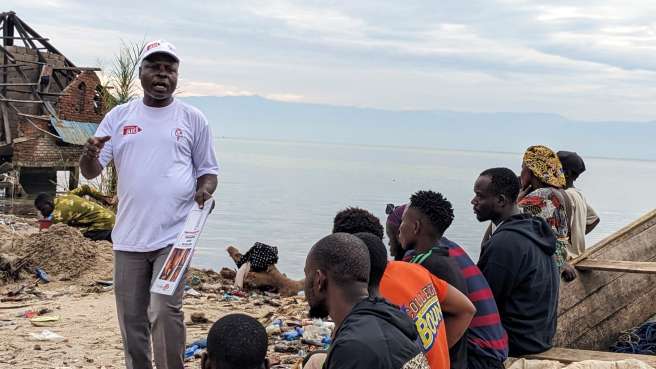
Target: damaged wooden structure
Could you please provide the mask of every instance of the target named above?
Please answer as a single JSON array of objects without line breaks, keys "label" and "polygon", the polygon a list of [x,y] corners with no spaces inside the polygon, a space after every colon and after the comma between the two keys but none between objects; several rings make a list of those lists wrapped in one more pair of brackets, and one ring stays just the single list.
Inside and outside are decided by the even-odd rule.
[{"label": "damaged wooden structure", "polygon": [[43,37],[18,17],[15,12],[0,12],[0,164],[10,163],[19,182],[28,193],[45,192],[54,192],[57,179],[57,171],[71,171],[69,188],[76,187],[79,176],[78,162],[84,142],[93,135],[104,114],[101,83],[95,72],[101,69],[76,66],[51,44],[47,38]]},{"label": "damaged wooden structure", "polygon": [[615,354],[606,352],[622,332],[640,325],[656,315],[656,208],[600,242],[572,261],[578,272],[578,278],[571,283],[561,282],[557,328],[555,340],[555,348],[544,353],[529,356],[533,358],[556,360],[566,362],[603,358],[599,360],[616,360],[622,358],[636,358],[656,367],[656,356]]}]

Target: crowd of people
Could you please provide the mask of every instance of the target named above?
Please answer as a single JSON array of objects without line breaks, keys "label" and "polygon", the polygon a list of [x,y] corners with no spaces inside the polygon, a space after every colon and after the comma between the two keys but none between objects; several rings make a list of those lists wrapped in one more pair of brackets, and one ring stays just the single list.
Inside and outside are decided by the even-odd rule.
[{"label": "crowd of people", "polygon": [[[305,263],[305,294],[311,318],[331,318],[337,326],[328,352],[315,352],[306,361],[304,369],[363,368],[503,368],[506,359],[546,351],[552,346],[556,325],[559,286],[562,278],[565,282],[577,276],[567,275],[567,262],[584,251],[584,237],[599,221],[580,191],[572,184],[585,168],[582,160],[576,153],[564,152],[556,153],[544,146],[533,146],[525,154],[520,177],[509,168],[493,168],[483,171],[474,183],[473,211],[480,222],[490,221],[491,227],[484,236],[478,263],[474,263],[462,247],[444,236],[454,219],[452,204],[441,194],[427,189],[411,195],[409,203],[398,206],[389,205],[385,227],[369,210],[348,207],[334,216],[333,233],[318,241],[310,250]],[[249,367],[241,361],[255,357],[251,350],[235,346],[236,353],[228,363],[228,353],[210,345],[220,340],[208,338],[208,349],[202,368],[266,368],[268,364],[262,344],[250,345],[260,353]],[[259,336],[254,342],[266,341],[266,334],[256,321],[246,316],[236,314],[223,318],[227,321],[241,320],[244,327],[258,325]],[[383,240],[386,233],[392,261]],[[215,327],[228,324],[219,319]],[[227,330],[223,339],[227,342],[230,334]],[[220,329],[213,327],[209,337]]]},{"label": "crowd of people", "polygon": [[[574,183],[586,167],[576,152],[555,152],[544,146],[532,146],[525,151],[519,176],[508,168],[490,168],[473,180],[473,209],[478,221],[491,223],[482,238],[481,253],[475,264],[462,246],[444,236],[454,220],[453,206],[443,194],[426,189],[411,195],[407,204],[389,206],[385,226],[368,210],[350,207],[335,215],[333,233],[319,240],[309,251],[305,265],[305,293],[311,317],[332,319],[336,326],[329,351],[313,355],[305,364],[307,368],[471,368],[502,368],[507,357],[542,352],[553,346],[560,280],[570,281],[577,277],[568,260],[585,251],[585,235],[600,221]],[[47,194],[37,198],[35,205],[44,217],[81,228],[89,238],[112,240],[114,249],[114,291],[127,368],[152,368],[153,357],[158,369],[182,369],[185,335],[182,308],[183,284],[170,296],[149,292],[153,277],[159,272],[194,202],[201,206],[217,188],[218,167],[208,122],[200,111],[173,97],[177,84],[180,59],[174,46],[164,40],[147,43],[139,63],[139,76],[145,97],[111,109],[87,144],[80,162],[81,173],[88,179],[97,177],[111,161],[119,174],[117,216],[83,196],[103,198],[81,190],[56,198]],[[209,331],[207,352],[202,359],[202,368],[268,368],[266,331],[257,321],[245,315],[231,314],[217,321]],[[388,238],[390,260],[383,238]]]}]

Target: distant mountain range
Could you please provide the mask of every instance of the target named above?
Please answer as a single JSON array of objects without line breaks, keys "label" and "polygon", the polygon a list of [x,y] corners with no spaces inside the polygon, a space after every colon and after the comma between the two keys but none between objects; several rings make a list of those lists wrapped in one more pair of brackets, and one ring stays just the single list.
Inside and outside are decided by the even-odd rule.
[{"label": "distant mountain range", "polygon": [[436,111],[397,111],[377,109],[275,101],[256,96],[225,97],[204,96],[182,98],[204,112],[213,126],[215,135],[226,137],[375,145],[389,145],[464,150],[504,152],[523,152],[529,145],[544,144],[556,150],[570,150],[588,156],[651,160],[656,160],[656,122],[622,122],[618,121],[598,122],[574,121],[555,114],[531,113],[483,113]]}]

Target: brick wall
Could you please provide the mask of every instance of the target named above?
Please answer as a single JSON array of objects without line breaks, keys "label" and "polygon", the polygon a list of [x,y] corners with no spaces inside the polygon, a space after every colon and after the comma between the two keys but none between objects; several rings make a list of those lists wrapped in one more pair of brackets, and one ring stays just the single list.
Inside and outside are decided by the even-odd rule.
[{"label": "brick wall", "polygon": [[97,109],[94,105],[94,99],[96,99],[96,88],[100,85],[100,81],[95,72],[89,71],[82,71],[77,78],[66,87],[63,92],[66,96],[60,96],[58,100],[58,113],[60,119],[87,122],[99,123],[103,119],[102,109]]},{"label": "brick wall", "polygon": [[[14,154],[13,161],[20,166],[38,167],[55,166],[59,167],[76,166],[82,151],[82,146],[66,144],[41,130],[50,131],[49,121],[30,118],[34,125],[29,122],[26,117],[20,117],[19,122],[21,136],[29,139],[25,141],[14,143]],[[94,104],[95,91],[100,82],[96,74],[90,71],[84,71],[61,92],[66,95],[58,97],[57,104],[59,119],[98,123],[103,119],[103,114],[96,112]],[[80,88],[81,84],[85,88]]]},{"label": "brick wall", "polygon": [[74,145],[58,146],[54,137],[44,135],[44,136],[33,138],[27,141],[14,143],[14,155],[13,160],[18,166],[25,167],[68,167],[77,166],[82,149],[81,146]]}]

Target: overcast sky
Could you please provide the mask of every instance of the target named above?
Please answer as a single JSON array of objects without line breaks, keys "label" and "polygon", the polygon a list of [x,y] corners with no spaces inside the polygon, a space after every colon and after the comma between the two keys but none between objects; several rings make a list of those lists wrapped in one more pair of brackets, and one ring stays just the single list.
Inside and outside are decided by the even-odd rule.
[{"label": "overcast sky", "polygon": [[176,44],[182,58],[180,88],[185,95],[259,95],[279,100],[384,108],[478,111],[549,112],[584,120],[656,120],[656,1],[640,0],[548,1],[496,0],[481,1],[463,0],[388,1],[383,0],[317,1],[268,0],[258,1],[129,1],[3,0],[1,10],[12,10],[78,65],[92,66],[109,63],[123,41],[166,39]]}]

